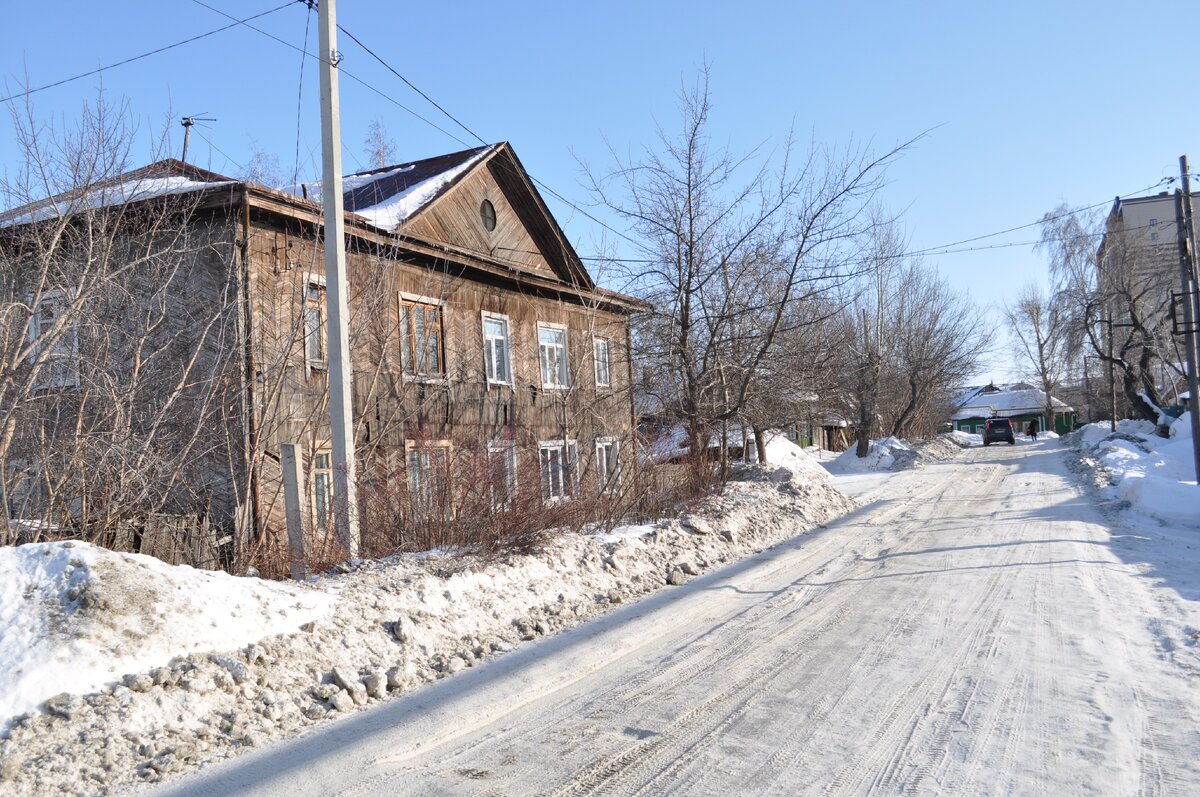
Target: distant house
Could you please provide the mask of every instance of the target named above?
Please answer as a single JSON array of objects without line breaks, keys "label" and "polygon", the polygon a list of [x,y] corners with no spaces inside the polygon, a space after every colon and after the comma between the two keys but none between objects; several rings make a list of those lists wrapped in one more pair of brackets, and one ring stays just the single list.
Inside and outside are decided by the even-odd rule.
[{"label": "distant house", "polygon": [[[24,406],[9,464],[8,508],[14,517],[45,517],[66,527],[94,528],[132,512],[198,517],[214,532],[254,546],[280,540],[284,524],[280,446],[293,443],[302,453],[309,529],[326,529],[333,504],[327,397],[327,312],[322,210],[316,185],[280,191],[169,160],[115,178],[95,202],[119,195],[129,210],[107,214],[114,239],[133,235],[139,207],[186,200],[188,212],[175,239],[198,243],[153,274],[133,275],[114,290],[77,302],[62,360]],[[547,505],[612,491],[629,476],[621,466],[633,453],[629,315],[643,303],[596,285],[507,142],[348,176],[344,186],[353,376],[353,414],[363,492],[391,487],[419,503],[463,488],[490,489],[501,508],[514,491],[539,493]],[[116,413],[98,403],[96,387],[129,382],[134,353],[123,349],[125,338],[98,337],[157,301],[173,337],[151,353],[162,388],[150,384]],[[137,506],[102,491],[128,466],[104,461],[117,427],[113,417],[129,418],[122,427],[135,452],[152,447],[157,467]],[[65,267],[49,287],[18,284],[11,290],[34,305],[29,335],[36,339],[82,278]],[[64,471],[57,452],[77,440],[95,440],[96,451],[80,461],[99,463],[56,493],[44,486]],[[88,222],[49,208],[21,208],[0,216],[8,240],[62,217],[79,228]],[[178,393],[168,419],[179,433],[169,440],[147,421]],[[478,452],[479,472],[467,473],[453,464],[458,453]],[[0,251],[19,267],[23,251],[13,243]],[[69,491],[82,497],[53,504],[55,494]]]},{"label": "distant house", "polygon": [[[1002,417],[1011,419],[1018,433],[1023,432],[1031,422],[1036,424],[1039,431],[1046,431],[1045,406],[1045,394],[1042,390],[1025,383],[995,385],[990,383],[983,386],[974,386],[964,389],[956,401],[957,410],[951,417],[954,430],[972,433],[982,433],[985,422],[990,418]],[[1052,396],[1051,401],[1054,411],[1054,433],[1065,434],[1075,429],[1077,417],[1075,410],[1060,400]]]}]

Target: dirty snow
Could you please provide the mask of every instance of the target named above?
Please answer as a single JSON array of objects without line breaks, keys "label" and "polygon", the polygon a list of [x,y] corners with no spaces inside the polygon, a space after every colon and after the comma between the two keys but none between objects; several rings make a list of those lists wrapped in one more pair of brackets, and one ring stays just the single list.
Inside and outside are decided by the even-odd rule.
[{"label": "dirty snow", "polygon": [[0,730],[15,715],[34,710],[49,698],[64,692],[81,696],[115,684],[126,673],[148,672],[190,652],[238,647],[274,634],[293,632],[303,624],[326,615],[331,602],[327,594],[302,587],[168,565],[149,556],[116,553],[81,542],[69,541],[0,548]]},{"label": "dirty snow", "polygon": [[1087,424],[1066,439],[1077,446],[1085,461],[1099,467],[1108,480],[1105,492],[1109,497],[1124,502],[1131,512],[1169,526],[1200,528],[1200,490],[1197,486],[1193,462],[1190,416],[1186,413],[1169,426],[1170,438],[1158,437],[1154,423],[1144,420],[1119,422],[1115,434],[1108,423]]},{"label": "dirty snow", "polygon": [[[64,610],[54,630],[3,638],[4,655],[16,660],[26,639],[44,639],[39,660],[67,662],[75,658],[74,639],[88,634],[115,657],[98,677],[106,684],[124,671],[123,683],[83,697],[56,696],[28,716],[16,718],[0,742],[0,792],[13,796],[52,793],[102,793],[133,788],[266,743],[475,666],[479,662],[670,585],[681,585],[710,569],[791,538],[853,508],[853,502],[821,480],[796,475],[813,470],[791,451],[792,465],[746,467],[721,495],[702,500],[680,519],[621,529],[602,536],[564,534],[540,553],[490,561],[435,556],[398,556],[387,561],[362,563],[353,571],[300,587],[223,576],[224,587],[201,595],[208,574],[84,548],[55,548],[63,563],[38,569],[26,564],[12,569],[26,584],[5,593],[14,607],[28,589],[61,607],[71,579],[62,577],[75,552],[88,551],[80,560],[93,591],[120,616],[135,616],[108,632],[85,611]],[[309,614],[278,616],[251,639],[238,633],[253,608],[263,614],[307,599]],[[238,598],[237,584],[294,593],[294,598]],[[31,692],[22,706],[76,683],[59,667],[59,685]],[[246,606],[239,615],[213,622],[210,611],[232,613],[235,605]],[[298,631],[297,625],[322,605],[329,609]]]}]

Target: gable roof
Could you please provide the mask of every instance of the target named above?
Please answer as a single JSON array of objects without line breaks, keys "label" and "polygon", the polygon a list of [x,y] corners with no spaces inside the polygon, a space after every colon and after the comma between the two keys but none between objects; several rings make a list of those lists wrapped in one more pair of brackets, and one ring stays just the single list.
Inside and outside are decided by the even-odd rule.
[{"label": "gable roof", "polygon": [[[355,213],[381,229],[393,230],[437,199],[460,177],[498,146],[488,145],[425,159],[346,175],[343,179],[343,203],[345,211]],[[321,199],[321,182],[307,182],[284,188],[285,192],[319,203]]]}]

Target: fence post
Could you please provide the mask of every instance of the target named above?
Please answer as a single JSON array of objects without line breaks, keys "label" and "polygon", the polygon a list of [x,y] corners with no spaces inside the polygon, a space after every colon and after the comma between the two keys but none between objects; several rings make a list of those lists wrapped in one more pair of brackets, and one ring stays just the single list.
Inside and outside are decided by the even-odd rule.
[{"label": "fence post", "polygon": [[303,580],[306,575],[304,555],[304,516],[301,487],[304,483],[302,463],[295,444],[285,443],[281,445],[281,462],[283,474],[286,526],[288,535],[289,563],[291,577],[296,580]]}]

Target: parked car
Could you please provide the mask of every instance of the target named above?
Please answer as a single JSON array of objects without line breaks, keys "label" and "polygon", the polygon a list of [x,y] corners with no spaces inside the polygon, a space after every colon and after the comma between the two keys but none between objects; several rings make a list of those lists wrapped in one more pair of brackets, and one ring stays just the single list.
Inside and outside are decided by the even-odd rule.
[{"label": "parked car", "polygon": [[1006,418],[994,418],[986,420],[982,437],[984,447],[993,442],[1006,441],[1011,445],[1015,445],[1015,438],[1014,429],[1011,420]]}]

